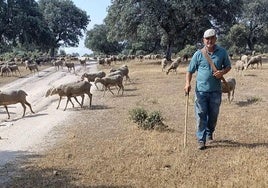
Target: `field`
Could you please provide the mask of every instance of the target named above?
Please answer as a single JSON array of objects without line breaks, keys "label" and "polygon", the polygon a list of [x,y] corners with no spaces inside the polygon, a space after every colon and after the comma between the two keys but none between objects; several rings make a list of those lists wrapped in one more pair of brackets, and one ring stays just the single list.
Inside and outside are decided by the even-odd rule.
[{"label": "field", "polygon": [[[76,109],[76,115],[61,123],[47,139],[54,139],[58,141],[44,152],[25,155],[18,163],[9,163],[5,169],[1,169],[0,176],[9,176],[10,181],[5,183],[0,187],[160,187],[199,187],[268,187],[268,163],[267,159],[268,139],[267,115],[268,107],[268,86],[267,82],[268,72],[268,60],[264,59],[262,69],[250,69],[245,71],[244,76],[236,74],[234,68],[225,77],[235,77],[237,84],[235,92],[235,97],[231,104],[228,103],[226,94],[224,94],[219,118],[215,133],[215,141],[204,151],[198,151],[195,136],[195,123],[193,107],[194,95],[193,90],[190,94],[189,107],[189,117],[187,123],[187,146],[183,147],[185,120],[185,98],[183,89],[185,81],[185,71],[187,64],[179,65],[178,74],[172,72],[168,75],[161,71],[160,63],[151,61],[143,62],[134,61],[126,62],[129,68],[131,82],[125,83],[125,91],[123,96],[119,95],[112,96],[108,91],[104,97],[101,91],[93,90],[93,109]],[[140,106],[149,112],[160,111],[164,119],[164,124],[168,126],[168,130],[163,131],[139,129],[135,123],[130,120],[129,111]],[[111,67],[97,67],[107,72]],[[195,79],[192,80],[192,88],[194,88]],[[119,63],[113,66],[118,67]]]}]

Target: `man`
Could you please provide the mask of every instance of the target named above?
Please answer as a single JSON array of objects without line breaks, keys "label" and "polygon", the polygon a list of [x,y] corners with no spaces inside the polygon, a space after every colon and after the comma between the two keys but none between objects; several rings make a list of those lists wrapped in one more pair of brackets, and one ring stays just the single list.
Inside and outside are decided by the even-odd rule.
[{"label": "man", "polygon": [[[227,51],[223,48],[217,45],[216,44],[217,37],[214,29],[209,29],[204,32],[203,38],[204,48],[205,49],[196,51],[191,60],[186,74],[186,81],[184,91],[185,89],[186,94],[189,94],[191,87],[191,82],[193,73],[197,72],[196,80],[195,97],[195,113],[197,126],[196,135],[198,142],[198,149],[202,150],[206,148],[206,142],[211,142],[213,139],[213,134],[215,130],[216,125],[220,107],[222,94],[221,89],[221,79],[223,75],[230,71],[231,65]],[[209,61],[205,54],[206,52],[214,64],[217,70],[213,70],[208,61]]]}]

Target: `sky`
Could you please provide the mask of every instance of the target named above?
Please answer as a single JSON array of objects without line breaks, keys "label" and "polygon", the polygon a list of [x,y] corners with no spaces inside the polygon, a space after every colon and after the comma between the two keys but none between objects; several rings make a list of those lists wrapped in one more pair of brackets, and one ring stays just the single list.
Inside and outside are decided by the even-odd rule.
[{"label": "sky", "polygon": [[[91,21],[89,23],[87,27],[87,31],[88,30],[92,29],[95,24],[103,24],[103,21],[107,14],[107,10],[106,12],[107,7],[111,4],[111,0],[72,0],[75,5],[82,10],[86,11],[89,16]],[[81,56],[87,53],[88,54],[92,53],[92,51],[87,48],[85,48],[84,43],[85,33],[84,36],[81,40],[80,38],[79,46],[75,48],[64,48],[64,49],[67,54],[77,53],[81,54],[79,55]]]}]

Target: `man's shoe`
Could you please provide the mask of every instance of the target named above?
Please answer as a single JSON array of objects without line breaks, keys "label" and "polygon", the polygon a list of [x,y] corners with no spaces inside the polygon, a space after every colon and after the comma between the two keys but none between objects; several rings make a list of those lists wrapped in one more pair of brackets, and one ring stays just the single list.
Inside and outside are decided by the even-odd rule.
[{"label": "man's shoe", "polygon": [[213,142],[213,137],[212,136],[208,136],[206,140],[208,144],[214,143]]},{"label": "man's shoe", "polygon": [[200,150],[204,150],[206,148],[205,143],[206,142],[200,141],[198,143],[198,149]]}]

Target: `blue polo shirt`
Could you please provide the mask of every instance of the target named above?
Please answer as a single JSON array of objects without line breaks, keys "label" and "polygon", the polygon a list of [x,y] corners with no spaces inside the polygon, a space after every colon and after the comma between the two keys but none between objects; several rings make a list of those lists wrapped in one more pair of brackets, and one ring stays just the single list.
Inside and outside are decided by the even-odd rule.
[{"label": "blue polo shirt", "polygon": [[[210,92],[217,91],[221,91],[221,80],[214,77],[213,75],[213,71],[210,65],[207,60],[203,55],[200,49],[199,51],[196,51],[192,58],[188,67],[188,72],[193,73],[197,71],[196,82],[196,91]],[[217,45],[216,45],[214,53],[212,55],[208,54],[214,63],[217,69],[220,70],[224,69],[228,67],[231,67],[231,63],[227,52],[225,49]]]}]

